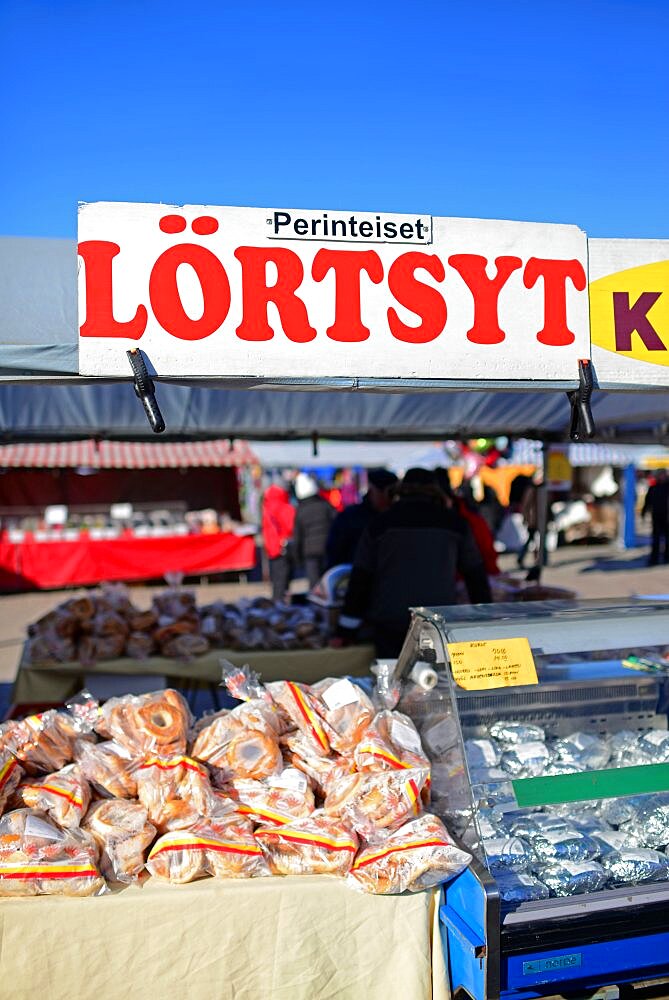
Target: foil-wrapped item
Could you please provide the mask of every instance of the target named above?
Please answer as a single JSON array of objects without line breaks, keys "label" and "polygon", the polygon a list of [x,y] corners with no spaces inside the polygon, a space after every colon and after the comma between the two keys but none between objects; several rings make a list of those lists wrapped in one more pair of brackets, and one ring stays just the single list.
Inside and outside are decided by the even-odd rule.
[{"label": "foil-wrapped item", "polygon": [[494,740],[486,739],[469,739],[465,741],[465,750],[468,763],[470,768],[495,767],[499,766],[501,758],[501,749]]},{"label": "foil-wrapped item", "polygon": [[535,866],[534,873],[538,879],[548,887],[552,895],[561,897],[594,892],[604,888],[607,883],[609,877],[602,865],[594,861],[590,861],[583,863],[575,863],[568,861],[541,866]]},{"label": "foil-wrapped item", "polygon": [[669,875],[669,857],[662,853],[655,850],[638,848],[631,848],[611,852],[603,856],[601,863],[603,867],[608,873],[613,884],[620,885],[633,885],[648,882],[665,881]]},{"label": "foil-wrapped item", "polygon": [[639,739],[642,734],[629,730],[622,730],[610,736],[611,762],[617,766],[634,766],[645,762],[643,753],[639,748]]},{"label": "foil-wrapped item", "polygon": [[639,843],[633,835],[623,830],[610,830],[606,831],[593,832],[591,835],[593,840],[598,844],[600,851],[600,856],[602,859],[611,854],[625,850],[640,847]]},{"label": "foil-wrapped item", "polygon": [[501,837],[482,841],[482,846],[486,856],[487,865],[491,873],[508,871],[517,872],[524,871],[529,868],[532,858],[532,853],[529,845],[519,838],[514,837],[510,838]]},{"label": "foil-wrapped item", "polygon": [[648,763],[664,763],[669,762],[669,732],[665,730],[653,730],[641,736],[638,742],[638,749]]},{"label": "foil-wrapped item", "polygon": [[506,830],[492,809],[481,809],[477,811],[476,820],[481,840],[490,840],[506,836]]},{"label": "foil-wrapped item", "polygon": [[496,882],[502,901],[508,904],[519,904],[536,900],[547,899],[550,894],[548,888],[540,881],[532,875],[508,872],[496,875]]},{"label": "foil-wrapped item", "polygon": [[501,768],[515,777],[534,777],[543,774],[551,759],[550,753],[545,743],[537,741],[533,741],[514,746],[502,754],[501,763]]},{"label": "foil-wrapped item", "polygon": [[536,858],[540,862],[562,861],[579,862],[594,859],[599,855],[599,847],[593,839],[573,828],[544,830],[532,835],[528,839]]},{"label": "foil-wrapped item", "polygon": [[669,793],[660,793],[644,796],[642,801],[635,804],[633,814],[628,821],[620,824],[620,828],[630,836],[636,838],[637,842],[648,848],[654,848],[663,847],[669,843]]},{"label": "foil-wrapped item", "polygon": [[[604,833],[613,832],[609,824],[600,817],[590,814],[582,815],[570,815],[570,821],[571,825],[581,832],[593,837]],[[577,807],[581,803],[575,803],[572,808]]]},{"label": "foil-wrapped item", "polygon": [[526,723],[503,721],[498,721],[489,728],[489,733],[492,738],[508,745],[516,745],[523,744],[535,741],[545,742],[546,737],[544,729],[537,725]]},{"label": "foil-wrapped item", "polygon": [[619,827],[627,823],[636,821],[639,810],[644,804],[648,796],[635,796],[616,799],[607,799],[602,802],[600,808],[600,813],[601,817],[614,827]]},{"label": "foil-wrapped item", "polygon": [[528,811],[524,812],[508,817],[506,825],[512,835],[528,840],[547,831],[568,831],[570,828],[564,818],[548,814]]},{"label": "foil-wrapped item", "polygon": [[560,760],[578,767],[582,770],[600,769],[605,767],[610,760],[611,752],[609,743],[605,740],[591,734],[582,732],[577,732],[555,742],[554,748]]},{"label": "foil-wrapped item", "polygon": [[513,787],[510,781],[505,781],[484,785],[479,785],[473,788],[476,803],[479,808],[495,808],[500,814],[512,809],[517,808]]},{"label": "foil-wrapped item", "polygon": [[547,766],[544,772],[543,772],[545,776],[550,776],[581,773],[581,768],[580,768],[573,764],[558,760],[552,760]]}]

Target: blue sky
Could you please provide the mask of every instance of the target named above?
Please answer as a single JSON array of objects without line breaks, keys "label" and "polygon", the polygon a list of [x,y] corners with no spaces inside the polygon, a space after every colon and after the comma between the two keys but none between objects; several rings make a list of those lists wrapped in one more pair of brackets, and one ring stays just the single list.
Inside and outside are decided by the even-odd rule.
[{"label": "blue sky", "polygon": [[387,211],[576,223],[593,236],[669,237],[669,0],[528,2],[494,0],[422,2],[252,3],[101,0],[0,0],[0,82],[4,152],[0,164],[0,234],[75,237],[77,201],[109,200]]}]

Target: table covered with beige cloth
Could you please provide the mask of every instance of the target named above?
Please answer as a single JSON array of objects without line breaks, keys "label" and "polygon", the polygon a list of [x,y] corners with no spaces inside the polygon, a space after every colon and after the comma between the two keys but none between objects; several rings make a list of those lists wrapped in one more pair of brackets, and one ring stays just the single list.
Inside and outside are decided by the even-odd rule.
[{"label": "table covered with beige cloth", "polygon": [[37,897],[0,899],[0,980],[12,997],[52,1000],[246,1000],[448,1000],[449,994],[438,928],[439,890],[399,896],[374,896],[352,890],[343,879],[326,876],[223,880],[207,879],[179,887],[152,880],[95,898]]},{"label": "table covered with beige cloth", "polygon": [[28,663],[25,654],[21,659],[12,695],[13,704],[61,702],[83,688],[86,675],[99,674],[131,675],[136,674],[166,677],[169,683],[178,686],[207,683],[216,684],[221,681],[221,661],[224,657],[236,665],[248,664],[265,680],[287,679],[308,683],[330,676],[365,676],[375,656],[372,645],[362,645],[335,649],[327,648],[316,650],[241,652],[226,650],[213,650],[188,662],[160,657],[151,657],[143,660],[126,657],[99,662],[93,666],[83,666],[80,662],[64,663],[53,666],[36,667]]}]

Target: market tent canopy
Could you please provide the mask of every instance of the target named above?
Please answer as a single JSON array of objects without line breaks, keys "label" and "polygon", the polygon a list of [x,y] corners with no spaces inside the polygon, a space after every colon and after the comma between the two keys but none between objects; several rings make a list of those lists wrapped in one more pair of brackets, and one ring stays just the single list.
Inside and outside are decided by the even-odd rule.
[{"label": "market tent canopy", "polygon": [[[387,393],[330,391],[304,392],[258,388],[222,389],[174,385],[157,383],[158,401],[165,418],[168,438],[218,438],[267,439],[323,437],[338,439],[434,440],[478,435],[562,439],[568,434],[569,408],[563,393],[535,392],[408,392]],[[130,383],[88,385],[77,376],[76,243],[72,240],[0,238],[0,381],[0,430],[5,441],[79,439],[88,437],[156,440]],[[593,410],[600,438],[663,441],[669,422],[669,392],[610,394],[594,393]],[[28,384],[41,380],[69,383],[63,386]]]},{"label": "market tent canopy", "polygon": [[140,442],[93,440],[68,441],[70,442],[32,443],[0,445],[0,468],[33,469],[61,469],[70,468],[105,469],[176,469],[209,467],[214,468],[240,466],[258,463],[258,459],[244,440],[217,440],[194,442]]}]

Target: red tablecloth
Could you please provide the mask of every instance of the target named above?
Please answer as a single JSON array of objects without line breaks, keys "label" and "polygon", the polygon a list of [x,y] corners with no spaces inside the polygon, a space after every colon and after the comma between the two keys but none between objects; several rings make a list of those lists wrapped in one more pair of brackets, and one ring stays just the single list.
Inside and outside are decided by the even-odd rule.
[{"label": "red tablecloth", "polygon": [[28,538],[19,543],[12,543],[4,536],[0,537],[0,591],[14,591],[97,583],[103,581],[138,580],[162,577],[166,572],[182,572],[187,575],[251,569],[255,563],[255,544],[253,536],[240,536],[230,533],[221,532],[213,534],[140,538],[128,534],[112,540],[94,540],[86,535],[75,541],[38,541]]}]

